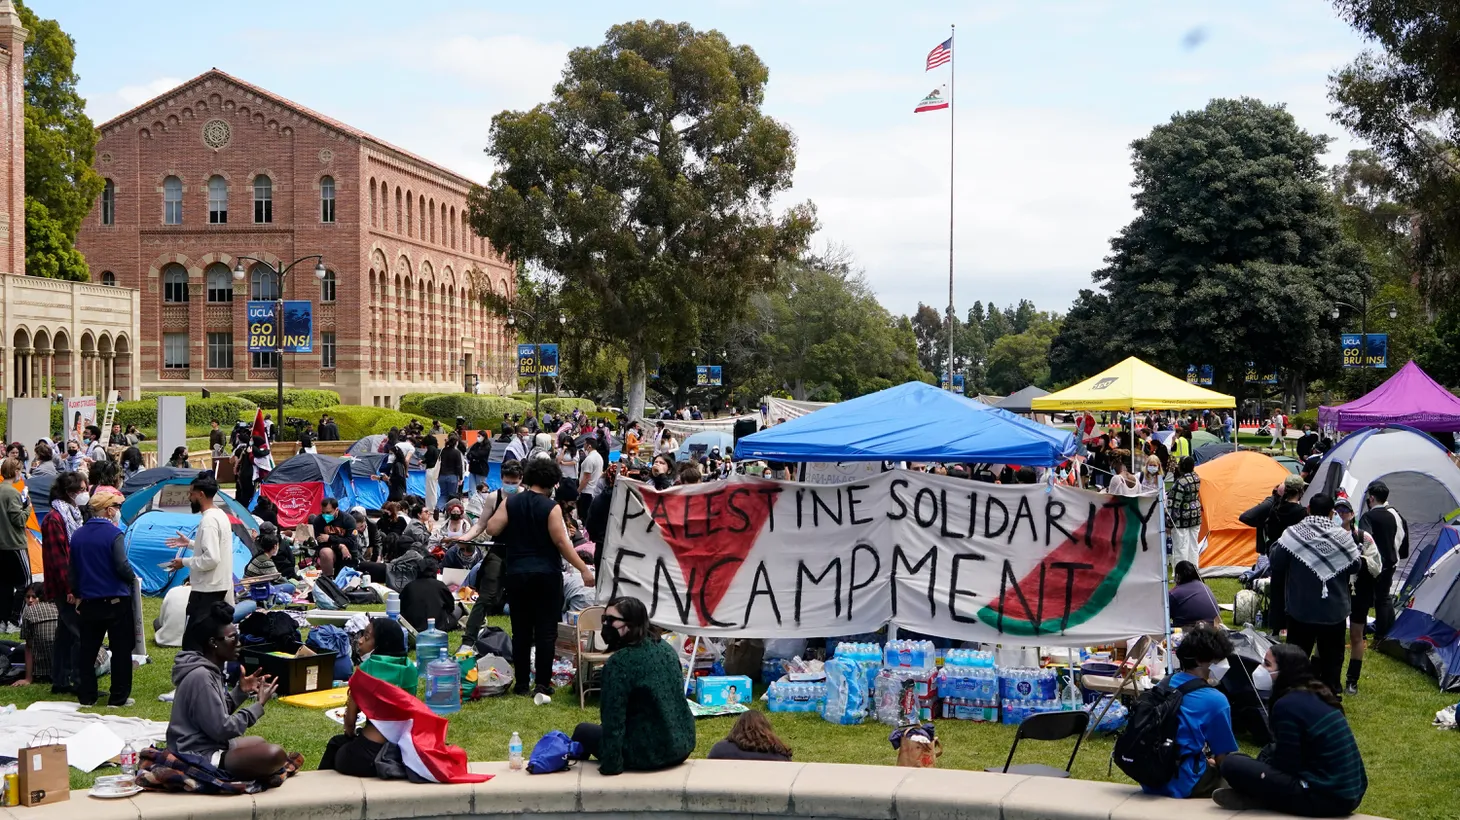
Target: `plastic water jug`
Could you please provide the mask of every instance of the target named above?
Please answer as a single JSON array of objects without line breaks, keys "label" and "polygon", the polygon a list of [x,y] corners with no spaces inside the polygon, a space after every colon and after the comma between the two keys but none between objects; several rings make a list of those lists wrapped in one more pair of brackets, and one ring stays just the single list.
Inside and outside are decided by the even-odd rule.
[{"label": "plastic water jug", "polygon": [[400,613],[400,598],[398,593],[392,591],[387,593],[386,600],[386,616],[393,620],[398,620]]},{"label": "plastic water jug", "polygon": [[447,657],[447,649],[443,646],[438,649],[438,657],[427,665],[425,704],[436,714],[451,714],[459,711],[461,707],[461,693],[460,665]]},{"label": "plastic water jug", "polygon": [[435,619],[428,619],[427,629],[416,636],[416,641],[418,672],[421,678],[426,678],[429,664],[437,658],[439,650],[445,651],[448,644],[448,637],[446,633],[435,628]]}]

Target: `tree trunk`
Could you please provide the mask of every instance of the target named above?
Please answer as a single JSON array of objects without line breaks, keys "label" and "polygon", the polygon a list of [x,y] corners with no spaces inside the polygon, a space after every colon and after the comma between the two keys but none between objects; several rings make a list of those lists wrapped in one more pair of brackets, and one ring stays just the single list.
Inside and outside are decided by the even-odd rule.
[{"label": "tree trunk", "polygon": [[630,352],[629,379],[626,413],[631,422],[644,418],[647,370],[643,354]]},{"label": "tree trunk", "polygon": [[794,382],[791,393],[794,399],[798,401],[806,401],[806,388],[804,379],[799,378]]},{"label": "tree trunk", "polygon": [[1307,382],[1306,377],[1300,375],[1295,378],[1294,385],[1296,412],[1301,413],[1306,412],[1307,408]]}]

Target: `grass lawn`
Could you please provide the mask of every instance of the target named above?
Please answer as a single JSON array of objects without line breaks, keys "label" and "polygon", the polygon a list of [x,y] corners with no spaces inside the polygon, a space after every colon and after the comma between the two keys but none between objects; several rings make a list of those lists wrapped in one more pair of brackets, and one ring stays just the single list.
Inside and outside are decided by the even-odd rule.
[{"label": "grass lawn", "polygon": [[[1452,818],[1460,816],[1460,799],[1454,787],[1460,782],[1460,734],[1438,731],[1429,726],[1435,712],[1460,697],[1438,692],[1433,679],[1393,659],[1372,654],[1365,666],[1362,693],[1345,704],[1367,766],[1370,787],[1360,811],[1390,818]],[[510,733],[520,732],[528,749],[543,733],[556,728],[570,733],[577,722],[598,720],[594,702],[580,712],[575,695],[564,689],[549,706],[535,707],[530,699],[508,696],[466,705],[451,721],[450,742],[464,747],[472,760],[505,760]],[[886,737],[890,728],[877,723],[843,727],[826,723],[814,714],[776,714],[771,717],[778,732],[795,751],[796,760],[893,765],[895,757]],[[1013,727],[942,720],[937,727],[946,751],[941,767],[973,770],[1002,765],[1014,735]],[[309,768],[316,767],[326,741],[340,729],[322,713],[273,702],[255,732],[305,756]],[[152,663],[137,670],[134,687],[137,704],[121,713],[166,721],[171,707],[155,698],[172,688],[169,678],[175,650],[151,647]],[[1119,770],[1108,770],[1112,741],[1098,737],[1083,746],[1073,769],[1077,778],[1127,782]],[[1063,766],[1070,752],[1069,743],[1022,743],[1018,760]],[[703,756],[730,728],[732,717],[700,720],[697,756]],[[48,685],[12,689],[0,703],[13,702],[19,707],[50,697]],[[1234,580],[1214,580],[1219,599],[1230,602],[1238,586]],[[88,775],[72,771],[72,787],[83,788],[106,769]],[[145,598],[147,623],[156,616],[160,601]],[[506,629],[505,617],[492,620]]]}]

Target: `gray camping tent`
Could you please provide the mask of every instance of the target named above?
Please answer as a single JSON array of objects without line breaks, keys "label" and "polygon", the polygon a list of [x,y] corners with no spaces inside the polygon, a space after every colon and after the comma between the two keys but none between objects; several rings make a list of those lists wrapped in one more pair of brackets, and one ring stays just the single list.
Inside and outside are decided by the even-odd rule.
[{"label": "gray camping tent", "polygon": [[1028,414],[1032,412],[1031,403],[1033,399],[1049,395],[1049,392],[1033,385],[1031,385],[997,402],[994,406],[1017,414]]}]

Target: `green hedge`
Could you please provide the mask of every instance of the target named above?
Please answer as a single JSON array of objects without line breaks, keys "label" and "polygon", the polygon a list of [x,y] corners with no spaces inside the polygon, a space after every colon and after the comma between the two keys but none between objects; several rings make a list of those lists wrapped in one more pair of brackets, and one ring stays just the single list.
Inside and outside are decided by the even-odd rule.
[{"label": "green hedge", "polygon": [[1290,429],[1301,429],[1304,424],[1310,425],[1316,430],[1318,426],[1318,411],[1315,409],[1289,415],[1289,423]]},{"label": "green hedge", "polygon": [[422,405],[426,400],[446,396],[468,394],[444,393],[406,393],[399,398],[399,410],[403,412],[422,415],[426,415]]},{"label": "green hedge", "polygon": [[[320,417],[325,414],[332,416],[338,425],[341,440],[350,441],[370,435],[387,432],[391,427],[404,427],[413,420],[418,420],[429,427],[429,418],[385,408],[354,405],[337,405],[318,409],[286,408],[286,415],[309,420],[317,430]],[[280,430],[283,440],[293,440],[292,428],[285,427]]]},{"label": "green hedge", "polygon": [[[341,398],[337,391],[295,388],[285,388],[284,393],[284,404],[287,409],[296,409],[300,410],[317,409],[341,405]],[[257,406],[272,409],[277,407],[277,388],[268,388],[243,391],[227,394],[248,401]]]},{"label": "green hedge", "polygon": [[524,414],[531,411],[532,405],[501,397],[464,394],[451,394],[429,398],[421,402],[421,415],[441,421],[445,426],[451,427],[458,416],[464,416],[468,425],[476,429],[496,430],[500,424],[503,414]]},{"label": "green hedge", "polygon": [[[216,418],[222,425],[227,426],[240,419],[251,420],[258,408],[254,403],[233,395],[222,395],[206,399],[190,397],[186,404],[186,423],[191,428],[208,426],[210,421]],[[116,421],[125,427],[134,424],[144,431],[155,431],[157,423],[157,404],[154,400],[126,401],[118,403]]]},{"label": "green hedge", "polygon": [[597,405],[591,400],[581,398],[559,397],[543,397],[540,406],[543,411],[551,413],[555,416],[569,414],[575,409],[581,410],[585,413],[591,413],[597,410]]},{"label": "green hedge", "polygon": [[[171,396],[200,397],[200,391],[143,391],[140,395],[142,401],[151,401],[163,396]],[[104,408],[104,402],[102,404]]]}]

